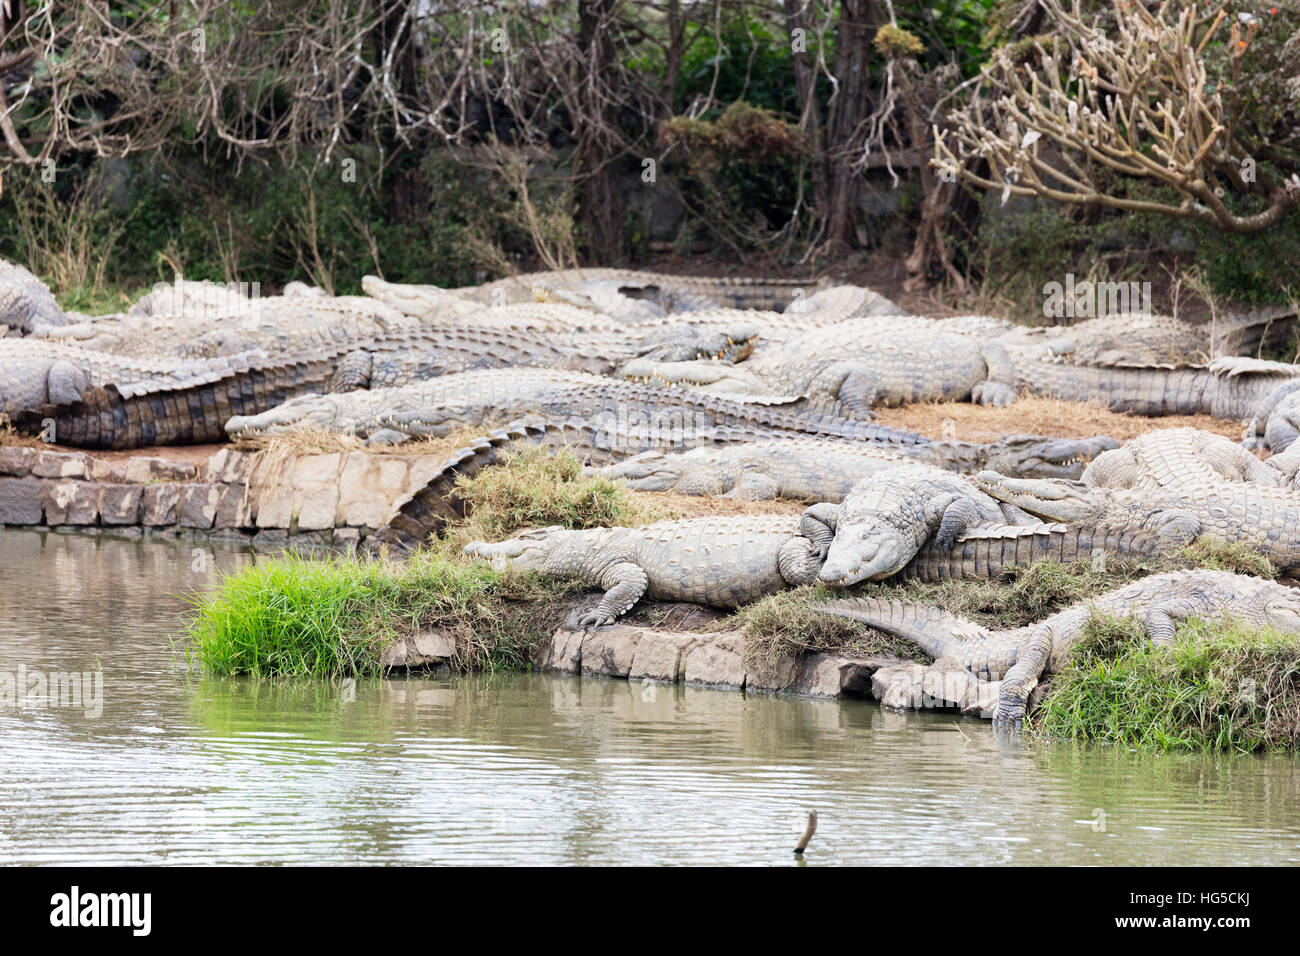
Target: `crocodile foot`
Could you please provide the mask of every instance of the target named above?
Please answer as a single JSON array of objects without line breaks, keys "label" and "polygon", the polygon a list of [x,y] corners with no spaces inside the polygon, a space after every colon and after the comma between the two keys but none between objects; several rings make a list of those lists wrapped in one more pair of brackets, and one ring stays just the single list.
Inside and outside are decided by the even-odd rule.
[{"label": "crocodile foot", "polygon": [[992,718],[995,729],[1004,730],[1019,731],[1023,729],[1025,709],[1024,701],[1017,696],[1004,693],[1000,697]]},{"label": "crocodile foot", "polygon": [[991,381],[985,381],[977,384],[972,390],[971,396],[973,401],[982,405],[1002,407],[1009,406],[1016,401],[1017,395],[1015,387],[1007,383]]}]

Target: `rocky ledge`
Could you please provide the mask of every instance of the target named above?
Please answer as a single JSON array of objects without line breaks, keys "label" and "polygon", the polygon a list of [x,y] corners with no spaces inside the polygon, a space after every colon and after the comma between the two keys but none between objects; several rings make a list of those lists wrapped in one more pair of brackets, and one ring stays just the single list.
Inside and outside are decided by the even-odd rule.
[{"label": "rocky ledge", "polygon": [[223,448],[198,462],[140,455],[118,459],[32,447],[0,447],[0,525],[45,527],[62,530],[123,534],[210,535],[247,539],[255,548],[270,550],[286,547],[348,549],[388,522],[398,507],[437,472],[440,463],[431,456],[353,451],[287,457],[267,452]]},{"label": "rocky ledge", "polygon": [[[997,683],[981,683],[960,666],[925,665],[888,654],[857,654],[845,652],[789,653],[772,663],[747,661],[745,635],[737,631],[710,628],[724,616],[709,609],[683,604],[649,604],[615,625],[594,629],[579,629],[575,623],[591,602],[581,602],[533,655],[532,666],[540,672],[624,679],[647,684],[670,683],[767,693],[787,693],[810,697],[874,699],[889,708],[955,710],[972,717],[988,717],[997,703]],[[391,669],[436,670],[451,667],[455,656],[455,639],[440,632],[428,631],[392,642],[383,650],[382,663]]]}]

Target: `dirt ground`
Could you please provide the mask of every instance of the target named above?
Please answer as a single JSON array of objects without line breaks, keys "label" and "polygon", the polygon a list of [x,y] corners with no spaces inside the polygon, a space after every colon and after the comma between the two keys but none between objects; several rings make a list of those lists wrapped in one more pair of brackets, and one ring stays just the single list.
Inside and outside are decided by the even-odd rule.
[{"label": "dirt ground", "polygon": [[986,442],[1011,434],[1035,434],[1056,437],[1085,437],[1107,435],[1122,442],[1153,430],[1176,427],[1194,427],[1237,440],[1241,440],[1243,427],[1241,422],[1216,419],[1206,415],[1149,418],[1113,412],[1099,404],[1075,403],[1046,398],[1024,397],[1011,406],[999,408],[963,403],[923,403],[876,410],[877,420],[885,425],[915,431],[934,439]]}]

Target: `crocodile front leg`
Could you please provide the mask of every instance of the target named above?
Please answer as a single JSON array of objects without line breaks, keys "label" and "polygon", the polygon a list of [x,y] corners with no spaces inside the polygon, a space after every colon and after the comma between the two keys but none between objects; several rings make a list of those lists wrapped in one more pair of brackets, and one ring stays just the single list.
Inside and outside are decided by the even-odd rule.
[{"label": "crocodile front leg", "polygon": [[928,516],[931,527],[937,522],[938,526],[934,536],[936,546],[945,551],[951,550],[957,538],[970,529],[978,526],[984,522],[977,505],[968,498],[955,497],[950,499],[940,499],[928,504],[926,509],[932,513]]},{"label": "crocodile front leg", "polygon": [[797,587],[816,583],[823,561],[819,546],[805,537],[795,537],[783,544],[778,552],[778,569],[783,579],[792,586]]},{"label": "crocodile front leg", "polygon": [[1054,635],[1052,625],[1040,624],[1032,630],[1019,653],[1015,664],[1009,668],[1003,678],[998,703],[993,716],[994,726],[1017,730],[1022,729],[1027,700],[1044,669],[1050,656]]},{"label": "crocodile front leg", "polygon": [[1177,599],[1160,603],[1148,609],[1144,619],[1144,630],[1154,646],[1167,647],[1173,644],[1177,623],[1195,616],[1203,611],[1193,601],[1186,599]]},{"label": "crocodile front leg", "polygon": [[1017,383],[1018,377],[1015,365],[1009,354],[1003,346],[988,342],[981,347],[980,353],[985,362],[987,373],[985,381],[979,383],[972,389],[971,400],[984,405],[1007,406],[1015,402],[1017,395]]},{"label": "crocodile front leg", "polygon": [[648,577],[641,567],[631,562],[624,561],[612,564],[599,575],[598,584],[607,591],[594,609],[579,619],[579,627],[596,627],[613,623],[617,618],[632,608],[648,589]]},{"label": "crocodile front leg", "polygon": [[829,503],[821,503],[805,509],[800,520],[800,535],[812,542],[817,551],[820,562],[824,562],[834,538],[840,506]]}]

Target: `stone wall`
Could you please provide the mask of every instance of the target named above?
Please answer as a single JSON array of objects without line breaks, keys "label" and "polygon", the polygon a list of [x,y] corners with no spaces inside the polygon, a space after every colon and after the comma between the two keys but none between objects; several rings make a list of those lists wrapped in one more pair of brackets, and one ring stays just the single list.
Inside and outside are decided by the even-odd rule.
[{"label": "stone wall", "polygon": [[126,535],[219,536],[246,539],[255,547],[267,550],[288,546],[310,550],[329,547],[346,550],[389,521],[400,505],[439,471],[442,464],[435,456],[353,451],[314,455],[288,456],[224,448],[197,464],[157,457],[136,456],[119,459],[30,447],[4,447],[0,449],[0,525],[44,527]]}]

